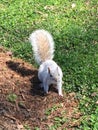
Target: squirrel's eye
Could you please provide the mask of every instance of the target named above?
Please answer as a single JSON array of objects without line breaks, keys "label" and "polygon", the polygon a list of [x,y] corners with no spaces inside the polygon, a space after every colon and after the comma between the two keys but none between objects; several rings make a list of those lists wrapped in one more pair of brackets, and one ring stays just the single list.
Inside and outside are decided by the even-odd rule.
[{"label": "squirrel's eye", "polygon": [[51,75],[50,73],[50,77],[54,77]]}]

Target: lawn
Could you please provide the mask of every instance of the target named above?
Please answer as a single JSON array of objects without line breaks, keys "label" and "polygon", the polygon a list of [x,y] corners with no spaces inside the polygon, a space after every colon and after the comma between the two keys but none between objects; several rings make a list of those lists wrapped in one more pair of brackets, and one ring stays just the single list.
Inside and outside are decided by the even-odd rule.
[{"label": "lawn", "polygon": [[28,38],[31,32],[36,29],[44,29],[49,31],[53,36],[55,43],[55,55],[54,60],[59,64],[63,71],[64,77],[63,76],[64,83],[63,88],[66,93],[75,92],[79,101],[79,109],[82,114],[81,122],[80,126],[75,129],[86,130],[98,130],[98,1],[96,0],[63,0],[65,1],[57,0],[52,0],[48,1],[40,0],[21,0],[23,1],[17,0],[1,0],[0,3],[0,44],[11,51],[12,51],[14,56],[21,58],[26,61],[36,66],[32,52],[31,46],[28,40]]}]

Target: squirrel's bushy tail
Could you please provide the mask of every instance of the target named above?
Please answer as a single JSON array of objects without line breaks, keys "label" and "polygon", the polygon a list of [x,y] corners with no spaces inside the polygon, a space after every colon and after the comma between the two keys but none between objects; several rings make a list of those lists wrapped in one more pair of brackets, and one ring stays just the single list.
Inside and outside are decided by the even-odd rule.
[{"label": "squirrel's bushy tail", "polygon": [[54,42],[52,37],[50,33],[44,30],[37,30],[35,31],[31,34],[29,39],[31,43],[33,50],[36,62],[39,64],[40,64],[45,61],[50,59],[51,61],[53,59],[54,53]]}]

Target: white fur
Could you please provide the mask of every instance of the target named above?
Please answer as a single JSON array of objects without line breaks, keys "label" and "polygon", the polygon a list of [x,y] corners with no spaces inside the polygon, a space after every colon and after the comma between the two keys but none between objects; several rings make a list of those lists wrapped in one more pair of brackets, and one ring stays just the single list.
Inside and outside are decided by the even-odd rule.
[{"label": "white fur", "polygon": [[[38,40],[37,42],[37,35],[41,34],[40,33],[44,35],[45,35],[49,42],[50,47],[49,50],[51,54],[51,58],[50,59],[52,60],[54,56],[54,42],[52,36],[48,31],[41,29],[42,30],[37,30],[35,31],[31,34],[29,39],[33,48],[33,50],[36,62],[40,65],[40,64],[42,60],[39,54],[39,52],[37,44]],[[44,50],[43,51],[44,53]]]},{"label": "white fur", "polygon": [[[38,44],[37,36],[41,33],[42,34],[47,38],[49,42],[46,44],[49,44],[50,48],[49,48],[51,56],[51,58],[49,59],[45,59],[47,60],[43,62],[40,66],[38,72],[38,77],[41,82],[42,82],[42,86],[44,87],[44,91],[47,93],[48,93],[49,85],[51,84],[55,84],[57,85],[58,93],[59,95],[63,96],[62,91],[62,78],[63,76],[61,68],[55,63],[56,62],[52,60],[54,55],[54,42],[52,37],[50,33],[44,30],[37,30],[35,31],[31,34],[29,39],[33,48],[34,56],[35,56],[35,60],[36,60],[38,64],[40,64],[42,60],[40,57],[38,47],[37,43]],[[43,53],[45,53],[44,51],[43,49]],[[52,78],[51,76],[52,74]]]},{"label": "white fur", "polygon": [[[58,86],[57,87],[59,95],[63,96],[62,91],[62,78],[63,76],[61,68],[52,60],[47,60],[41,64],[39,68],[38,75],[39,80],[42,82],[42,86],[44,87],[44,90],[47,94],[48,92],[49,86],[50,84],[54,84]],[[51,79],[50,75],[48,71],[48,68],[50,68],[50,72],[53,76]]]}]

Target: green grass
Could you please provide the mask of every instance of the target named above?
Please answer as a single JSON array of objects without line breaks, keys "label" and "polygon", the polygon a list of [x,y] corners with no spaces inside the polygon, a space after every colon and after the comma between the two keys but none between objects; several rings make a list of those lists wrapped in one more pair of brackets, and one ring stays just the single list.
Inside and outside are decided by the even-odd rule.
[{"label": "green grass", "polygon": [[17,99],[17,95],[13,93],[11,95],[10,93],[7,97],[7,100],[10,102],[15,103]]},{"label": "green grass", "polygon": [[[35,63],[32,53],[31,46],[28,40],[28,38],[31,32],[36,29],[41,28],[48,30],[53,35],[56,49],[55,54],[55,60],[61,67],[63,71],[64,75],[64,84],[63,89],[67,92],[75,91],[80,102],[80,109],[83,114],[83,119],[81,125],[76,129],[91,130],[98,130],[98,106],[96,103],[98,100],[98,1],[96,0],[63,0],[65,1],[57,0],[52,0],[48,1],[40,0],[21,0],[23,1],[17,0],[1,0],[0,3],[0,44],[8,48],[13,51],[15,57],[16,56],[22,58],[27,61],[33,64]],[[76,4],[75,8],[71,8],[73,3]],[[92,96],[94,92],[97,93],[93,96]]]}]

